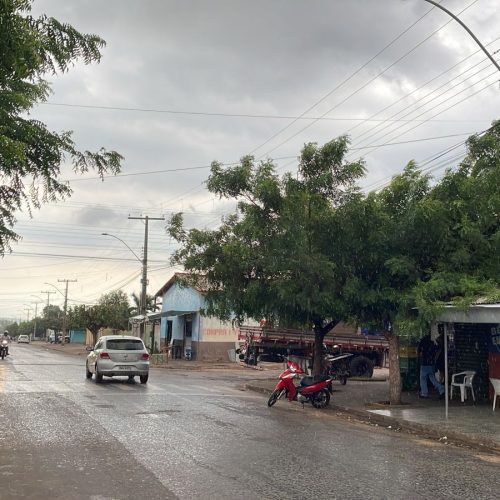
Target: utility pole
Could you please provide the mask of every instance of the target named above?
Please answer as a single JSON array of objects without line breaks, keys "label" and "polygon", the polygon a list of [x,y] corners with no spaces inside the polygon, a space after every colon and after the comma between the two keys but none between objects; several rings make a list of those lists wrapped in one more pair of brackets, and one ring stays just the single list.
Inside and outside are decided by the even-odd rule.
[{"label": "utility pole", "polygon": [[[50,294],[56,293],[55,291],[49,290],[44,290],[46,291],[42,291],[39,293],[47,294],[47,314],[49,314],[50,298]],[[49,339],[47,333],[47,331],[45,331],[45,340],[48,341]],[[55,339],[56,341],[56,338]]]},{"label": "utility pole", "polygon": [[145,323],[147,311],[147,286],[148,282],[147,277],[147,266],[148,244],[148,220],[164,220],[164,217],[159,218],[149,217],[148,216],[142,217],[133,217],[129,216],[128,219],[131,220],[144,220],[145,222],[144,248],[143,252],[142,269],[142,277],[141,281],[142,287],[141,293],[140,308],[140,314],[144,317],[141,323],[140,334],[142,339],[144,340],[145,330]]},{"label": "utility pole", "polygon": [[33,336],[33,340],[36,339],[36,335],[37,319],[37,311],[38,303],[41,303],[39,302],[35,302],[35,312],[34,321]]},{"label": "utility pole", "polygon": [[50,305],[50,294],[53,294],[57,292],[49,290],[47,291],[41,291],[40,293],[48,294],[47,295],[47,309]]},{"label": "utility pole", "polygon": [[64,282],[66,286],[65,287],[65,293],[64,304],[63,317],[62,338],[61,344],[64,346],[65,342],[66,331],[67,313],[68,288],[68,283],[71,282],[77,282],[76,278],[72,280],[66,279],[58,279],[58,282]]}]

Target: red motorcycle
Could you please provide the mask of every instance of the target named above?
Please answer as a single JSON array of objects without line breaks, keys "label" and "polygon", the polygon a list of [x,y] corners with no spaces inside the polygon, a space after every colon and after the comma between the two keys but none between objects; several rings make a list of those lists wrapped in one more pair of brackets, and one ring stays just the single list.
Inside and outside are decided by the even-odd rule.
[{"label": "red motorcycle", "polygon": [[293,381],[300,375],[305,374],[304,370],[295,362],[289,360],[287,363],[288,368],[279,375],[279,380],[275,388],[268,401],[268,406],[271,407],[280,399],[284,396],[288,397],[289,401],[297,401],[303,404],[309,402],[316,408],[325,408],[329,403],[332,390],[332,378],[328,376],[304,377],[301,381],[300,385],[296,386]]}]

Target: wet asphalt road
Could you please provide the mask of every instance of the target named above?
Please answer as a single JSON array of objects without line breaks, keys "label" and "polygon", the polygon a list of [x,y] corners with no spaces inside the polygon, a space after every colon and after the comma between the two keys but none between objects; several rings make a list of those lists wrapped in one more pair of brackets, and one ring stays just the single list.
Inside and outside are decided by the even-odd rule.
[{"label": "wet asphalt road", "polygon": [[211,371],[202,372],[153,369],[147,385],[106,378],[101,385],[85,378],[83,359],[26,345],[12,345],[12,356],[0,362],[0,414],[3,424],[0,440],[0,499],[83,499],[261,499],[456,498],[492,499],[500,496],[499,459],[362,425],[352,424],[307,406],[303,411],[296,403],[280,402],[270,410],[263,395],[241,391],[244,380],[265,375],[247,371]]}]

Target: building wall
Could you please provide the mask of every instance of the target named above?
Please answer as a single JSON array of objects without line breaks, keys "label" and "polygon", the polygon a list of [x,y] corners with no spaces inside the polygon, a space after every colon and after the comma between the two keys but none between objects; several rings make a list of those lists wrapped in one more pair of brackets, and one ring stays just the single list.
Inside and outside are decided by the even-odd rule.
[{"label": "building wall", "polygon": [[[188,287],[181,287],[178,283],[174,283],[164,295],[162,303],[162,313],[175,312],[173,316],[162,316],[161,321],[160,334],[163,345],[167,336],[167,322],[172,320],[172,340],[171,344],[173,357],[177,357],[181,352],[183,357],[187,348],[191,348],[195,359],[210,361],[229,361],[228,350],[234,349],[237,338],[237,331],[228,323],[224,323],[214,318],[203,317],[199,312],[205,305],[204,296],[195,289]],[[185,336],[186,322],[191,320],[192,334],[190,338]]]},{"label": "building wall", "polygon": [[70,343],[79,343],[84,344],[86,339],[86,331],[82,329],[80,330],[70,330],[69,334],[70,336]]}]

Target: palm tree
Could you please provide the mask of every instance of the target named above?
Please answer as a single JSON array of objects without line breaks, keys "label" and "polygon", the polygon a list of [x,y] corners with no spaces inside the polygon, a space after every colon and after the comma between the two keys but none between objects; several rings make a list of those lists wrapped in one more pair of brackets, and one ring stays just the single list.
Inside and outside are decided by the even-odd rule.
[{"label": "palm tree", "polygon": [[[133,316],[141,314],[141,297],[135,292],[131,294],[133,305],[129,310],[129,315]],[[156,297],[150,295],[146,295],[146,312],[155,312],[161,310],[161,305],[156,303]]]}]

